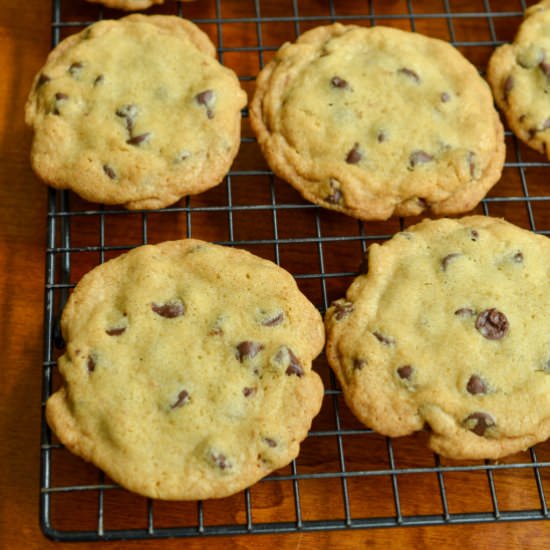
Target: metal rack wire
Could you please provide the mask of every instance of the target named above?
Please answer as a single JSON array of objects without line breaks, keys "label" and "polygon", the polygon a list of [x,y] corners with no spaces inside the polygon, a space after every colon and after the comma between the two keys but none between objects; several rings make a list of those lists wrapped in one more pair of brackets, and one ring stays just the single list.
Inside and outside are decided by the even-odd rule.
[{"label": "metal rack wire", "polygon": [[[287,532],[544,519],[549,519],[550,444],[544,443],[500,463],[484,462],[457,463],[440,458],[425,450],[425,433],[393,441],[362,427],[347,410],[336,382],[322,356],[315,364],[327,387],[322,409],[297,459],[288,467],[269,476],[250,489],[223,501],[168,503],[145,499],[124,491],[91,466],[72,456],[55,438],[43,419],[41,437],[41,524],[45,535],[57,540],[106,540]],[[241,152],[224,182],[215,189],[162,210],[133,212],[90,204],[67,192],[49,191],[46,268],[44,350],[42,406],[57,385],[56,359],[63,345],[57,322],[70,290],[87,270],[139,244],[189,236],[244,248],[275,261],[294,274],[302,290],[323,312],[332,300],[341,296],[357,272],[358,260],[371,241],[382,241],[414,220],[394,220],[383,223],[361,223],[304,202],[291,187],[276,178],[261,159],[244,111]],[[336,20],[365,25],[385,24],[418,31],[451,41],[482,70],[493,47],[511,39],[527,4],[524,0],[433,0],[355,1],[259,0],[238,1],[204,0],[193,4],[168,3],[147,12],[176,14],[192,19],[216,40],[220,60],[237,71],[243,86],[251,94],[256,74],[284,40],[293,40],[306,29]],[[477,212],[506,218],[537,233],[550,234],[548,213],[550,164],[506,133],[508,156],[502,180],[478,208]],[[118,17],[123,14],[77,0],[53,0],[53,44],[100,18]],[[419,483],[431,489],[433,500],[419,502],[416,496]],[[77,507],[81,512],[76,524],[72,512]],[[475,499],[462,498],[475,491]]]}]

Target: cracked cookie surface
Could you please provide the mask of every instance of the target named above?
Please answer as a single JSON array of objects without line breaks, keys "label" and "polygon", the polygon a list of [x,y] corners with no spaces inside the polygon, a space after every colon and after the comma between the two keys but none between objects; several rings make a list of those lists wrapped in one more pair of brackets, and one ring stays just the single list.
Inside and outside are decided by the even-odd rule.
[{"label": "cracked cookie surface", "polygon": [[294,44],[284,44],[258,76],[256,90],[250,109],[251,122],[269,164],[275,173],[293,185],[307,200],[361,219],[385,219],[393,215],[416,215],[428,210],[436,214],[449,214],[469,211],[480,201],[500,177],[505,153],[503,130],[488,86],[474,67],[450,44],[418,34],[380,26],[369,28],[335,24],[306,31]]},{"label": "cracked cookie surface", "polygon": [[199,193],[220,183],[227,172],[239,148],[241,112],[247,98],[233,72],[219,64],[215,57],[215,48],[205,33],[192,23],[174,16],[146,16],[134,14],[116,21],[110,20],[101,21],[64,40],[51,52],[45,65],[36,77],[26,107],[26,121],[34,130],[31,159],[34,170],[45,182],[57,188],[70,188],[87,200],[109,204],[121,204],[130,209],[159,208],[172,204],[186,195]]},{"label": "cracked cookie surface", "polygon": [[525,20],[521,24],[512,44],[506,44],[496,49],[490,59],[488,67],[488,79],[492,87],[496,102],[505,115],[508,123],[514,134],[529,146],[550,158],[550,0],[545,0],[525,10]]},{"label": "cracked cookie surface", "polygon": [[244,251],[193,240],[183,240],[139,247],[92,270],[81,280],[70,297],[61,320],[67,350],[57,363],[65,384],[47,400],[46,419],[63,444],[73,452],[94,463],[125,488],[153,498],[190,500],[222,497],[240,491],[295,458],[323,399],[322,379],[312,370],[312,360],[321,352],[324,342],[324,326],[319,312],[298,289],[292,276],[275,264]]},{"label": "cracked cookie surface", "polygon": [[431,448],[442,455],[458,459],[496,458],[522,450],[550,437],[550,335],[548,277],[550,273],[550,240],[495,218],[473,216],[455,220],[425,221],[398,234],[382,245],[373,244],[368,251],[368,272],[357,277],[348,290],[345,298],[335,301],[326,313],[327,357],[341,384],[348,406],[364,424],[385,435],[403,436],[429,426]]}]

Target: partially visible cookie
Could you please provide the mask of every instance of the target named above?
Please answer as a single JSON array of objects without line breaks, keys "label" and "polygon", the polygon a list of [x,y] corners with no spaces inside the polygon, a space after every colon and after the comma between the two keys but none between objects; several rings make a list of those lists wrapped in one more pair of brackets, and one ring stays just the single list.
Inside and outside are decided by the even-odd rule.
[{"label": "partially visible cookie", "polygon": [[250,110],[251,122],[263,152],[274,172],[294,186],[307,200],[361,219],[385,219],[393,215],[416,215],[426,211],[441,215],[460,213],[473,209],[500,177],[504,159],[504,135],[489,87],[472,64],[448,43],[418,34],[380,26],[370,28],[334,24],[307,31],[293,44],[285,44],[259,74],[255,93]]},{"label": "partially visible cookie", "polygon": [[127,11],[133,11],[145,9],[157,4],[163,4],[165,0],[87,0],[88,2],[95,3],[99,3],[111,8],[124,10]]},{"label": "partially visible cookie", "polygon": [[103,20],[64,40],[51,52],[45,65],[36,77],[26,107],[26,121],[34,130],[31,159],[34,170],[47,183],[57,188],[70,188],[87,200],[110,204],[122,204],[130,209],[163,207],[172,204],[185,195],[198,193],[219,184],[227,172],[239,148],[241,112],[247,98],[233,72],[219,64],[215,57],[215,47],[204,32],[191,22],[174,16],[153,16],[131,15],[119,20]]},{"label": "partially visible cookie", "polygon": [[[87,0],[88,2],[95,3],[100,3],[108,7],[128,11],[133,11],[145,9],[157,4],[163,4],[165,0]],[[194,0],[181,0],[185,2],[193,1]]]},{"label": "partially visible cookie", "polygon": [[521,24],[513,43],[503,45],[496,49],[490,59],[488,67],[488,79],[492,87],[496,102],[505,115],[509,126],[517,137],[534,149],[550,158],[550,0],[543,1],[527,9],[524,20]]},{"label": "partially visible cookie", "polygon": [[550,437],[550,294],[548,284],[550,269],[550,240],[498,219],[473,216],[455,220],[425,221],[398,234],[382,245],[372,244],[368,254],[368,272],[357,277],[348,290],[345,298],[335,301],[326,313],[327,357],[341,384],[347,404],[361,421],[378,432],[390,436],[404,436],[428,426],[430,433],[430,445],[433,450],[448,457],[459,459],[497,458],[520,451]]},{"label": "partially visible cookie", "polygon": [[132,491],[154,498],[191,500],[222,497],[242,490],[295,458],[323,399],[323,384],[312,368],[312,360],[321,352],[324,342],[324,324],[318,311],[300,292],[291,275],[273,263],[244,251],[192,240],[141,246],[96,268],[84,276],[71,295],[62,316],[62,331],[68,347],[58,363],[65,385],[47,400],[46,415],[51,428],[71,451],[96,464],[114,480]]}]

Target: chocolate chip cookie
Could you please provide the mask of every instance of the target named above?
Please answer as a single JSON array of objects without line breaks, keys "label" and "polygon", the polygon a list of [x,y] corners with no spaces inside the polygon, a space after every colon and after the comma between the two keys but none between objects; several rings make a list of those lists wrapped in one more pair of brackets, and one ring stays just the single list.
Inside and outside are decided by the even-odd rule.
[{"label": "chocolate chip cookie", "polygon": [[368,250],[368,271],[355,279],[344,298],[333,302],[326,315],[328,360],[338,377],[347,403],[356,416],[369,427],[387,436],[403,436],[429,426],[431,448],[442,455],[458,459],[494,459],[523,450],[550,437],[550,333],[548,277],[550,270],[550,240],[499,219],[474,216],[455,220],[425,221],[398,234],[382,245],[374,244]]},{"label": "chocolate chip cookie", "polygon": [[492,87],[496,102],[505,115],[509,126],[516,136],[531,147],[550,158],[550,0],[545,0],[527,9],[524,19],[512,44],[506,44],[496,49],[490,59],[488,67],[488,79]]},{"label": "chocolate chip cookie", "polygon": [[132,491],[154,498],[190,500],[223,497],[246,488],[270,472],[289,463],[299,453],[299,447],[321,405],[324,390],[320,378],[312,369],[312,360],[321,352],[324,342],[324,324],[318,311],[299,291],[291,275],[278,266],[245,251],[191,240],[141,246],[92,270],[78,283],[63,312],[62,328],[67,350],[57,363],[65,384],[47,400],[46,414],[49,425],[69,449],[104,470],[114,480]]},{"label": "chocolate chip cookie", "polygon": [[[87,0],[88,2],[95,3],[100,3],[108,7],[128,11],[133,11],[145,9],[157,4],[163,4],[165,0]],[[184,2],[194,1],[192,0],[181,0]]]},{"label": "chocolate chip cookie", "polygon": [[133,11],[145,9],[150,7],[156,4],[163,4],[165,0],[87,0],[88,2],[93,3],[99,3],[105,5],[106,7],[128,11]]},{"label": "chocolate chip cookie", "polygon": [[454,214],[474,208],[500,177],[505,153],[503,130],[488,86],[474,67],[450,44],[418,34],[380,26],[368,28],[335,24],[307,31],[293,44],[286,43],[260,73],[250,111],[251,121],[264,155],[275,173],[293,185],[307,200],[361,219],[385,219],[393,215],[407,216],[429,211],[435,214]]},{"label": "chocolate chip cookie", "polygon": [[57,188],[72,189],[87,200],[110,204],[121,204],[130,209],[159,208],[172,204],[185,195],[198,193],[217,185],[226,174],[238,150],[240,137],[241,109],[246,104],[246,96],[233,72],[219,64],[215,58],[215,47],[206,35],[193,23],[174,16],[146,16],[134,14],[121,19],[100,21],[61,42],[51,53],[45,65],[36,77],[26,107],[26,121],[34,130],[31,159],[34,170],[47,183]]}]

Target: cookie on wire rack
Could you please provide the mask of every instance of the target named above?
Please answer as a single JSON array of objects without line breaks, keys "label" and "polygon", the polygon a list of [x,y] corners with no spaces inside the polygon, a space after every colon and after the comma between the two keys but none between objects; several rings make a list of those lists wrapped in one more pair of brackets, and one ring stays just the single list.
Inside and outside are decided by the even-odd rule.
[{"label": "cookie on wire rack", "polygon": [[545,0],[525,10],[525,19],[521,24],[512,44],[505,44],[496,49],[490,59],[488,67],[488,79],[492,87],[496,102],[505,115],[508,124],[516,136],[533,149],[550,158],[550,0]]},{"label": "cookie on wire rack", "polygon": [[268,163],[275,173],[290,183],[309,201],[360,219],[386,219],[393,215],[406,216],[429,212],[440,216],[472,210],[499,179],[504,161],[504,134],[489,87],[472,64],[448,43],[418,34],[380,26],[369,28],[350,25],[333,24],[316,28],[304,33],[292,44],[284,44],[258,75],[256,91],[250,107],[251,122]]},{"label": "cookie on wire rack", "polygon": [[[134,11],[139,10],[146,9],[154,5],[163,4],[165,0],[87,0],[88,2],[93,3],[99,3],[105,5],[106,7],[128,11]],[[181,0],[184,2],[190,2],[195,0]]]},{"label": "cookie on wire rack", "polygon": [[343,298],[334,302],[326,314],[328,360],[338,377],[347,403],[359,420],[382,434],[396,437],[410,434],[428,425],[430,436],[429,445],[437,453],[455,459],[494,459],[523,450],[550,437],[550,293],[547,286],[550,269],[550,240],[499,219],[473,215],[462,219],[427,220],[398,234],[382,245],[374,244],[368,249],[368,272],[356,278]]},{"label": "cookie on wire rack", "polygon": [[34,130],[31,159],[34,170],[45,182],[56,188],[71,189],[87,200],[108,204],[121,204],[130,209],[159,208],[171,205],[184,196],[204,191],[220,183],[228,171],[240,145],[241,109],[246,103],[246,95],[233,71],[220,65],[215,57],[215,47],[205,33],[192,23],[176,16],[147,16],[135,14],[116,20],[103,20],[64,40],[51,52],[45,65],[36,76],[26,107],[26,121]]},{"label": "cookie on wire rack", "polygon": [[241,250],[189,239],[142,246],[93,269],[78,283],[64,310],[61,323],[67,351],[57,362],[65,384],[47,400],[46,415],[49,424],[66,448],[97,465],[123,487],[152,498],[192,500],[223,497],[244,489],[296,457],[315,415],[319,412],[323,396],[322,380],[312,369],[312,360],[321,352],[324,342],[324,324],[318,311],[299,290],[292,276],[273,263]]}]

